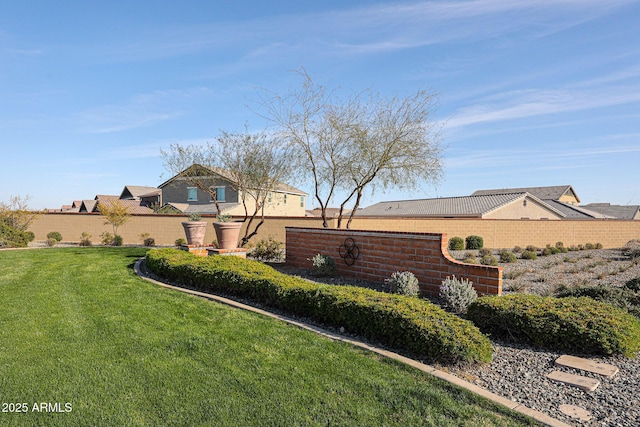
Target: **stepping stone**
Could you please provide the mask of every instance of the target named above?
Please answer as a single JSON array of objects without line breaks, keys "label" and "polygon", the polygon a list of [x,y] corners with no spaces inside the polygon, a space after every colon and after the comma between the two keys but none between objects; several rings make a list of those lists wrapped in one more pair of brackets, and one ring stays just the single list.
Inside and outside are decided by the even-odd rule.
[{"label": "stepping stone", "polygon": [[588,421],[592,419],[592,416],[590,412],[584,409],[577,406],[565,404],[561,404],[559,407],[559,410],[566,415],[572,418],[577,419],[581,421]]},{"label": "stepping stone", "polygon": [[562,355],[554,362],[558,365],[582,370],[602,375],[608,378],[613,377],[620,370],[615,366],[608,364],[595,362],[588,359],[566,355]]},{"label": "stepping stone", "polygon": [[546,375],[549,379],[560,382],[588,391],[593,391],[597,388],[600,383],[600,381],[590,378],[578,375],[558,371],[554,371]]}]

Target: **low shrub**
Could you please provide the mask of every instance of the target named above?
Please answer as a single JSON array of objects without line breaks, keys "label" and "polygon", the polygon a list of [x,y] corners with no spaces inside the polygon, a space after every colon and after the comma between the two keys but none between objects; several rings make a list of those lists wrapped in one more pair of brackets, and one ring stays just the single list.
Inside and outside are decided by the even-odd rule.
[{"label": "low shrub", "polygon": [[491,256],[493,255],[493,251],[492,250],[487,248],[483,248],[478,251],[478,255],[481,257],[487,256]]},{"label": "low shrub", "polygon": [[453,251],[457,251],[464,250],[465,248],[465,244],[464,240],[460,237],[452,237],[449,241],[449,250]]},{"label": "low shrub", "polygon": [[502,250],[500,253],[500,262],[505,263],[513,263],[517,261],[517,259],[516,255],[512,252],[508,250]]},{"label": "low shrub", "polygon": [[263,261],[281,261],[284,257],[284,251],[282,247],[283,243],[278,241],[269,236],[268,239],[263,239],[257,242],[256,242],[255,246],[251,249],[250,256],[258,260]]},{"label": "low shrub", "polygon": [[523,252],[523,248],[519,246],[515,246],[513,249],[513,252],[517,254],[519,254]]},{"label": "low shrub", "polygon": [[51,247],[55,246],[58,242],[55,238],[48,238],[47,240],[47,244],[50,248]]},{"label": "low shrub", "polygon": [[413,273],[409,271],[404,271],[402,272],[394,272],[389,279],[385,280],[389,287],[392,293],[409,296],[418,296],[420,292],[419,285],[419,281]]},{"label": "low shrub", "polygon": [[535,246],[533,245],[529,245],[524,249],[527,251],[536,253],[538,250],[539,249]]},{"label": "low shrub", "polygon": [[586,243],[585,245],[585,249],[587,250],[591,250],[595,249],[595,245],[592,243]]},{"label": "low shrub", "polygon": [[498,260],[495,256],[491,255],[484,255],[480,260],[480,264],[484,265],[493,266],[497,266],[498,264]]},{"label": "low shrub", "polygon": [[0,220],[0,248],[13,247],[27,247],[29,242],[33,240],[33,233],[28,231],[24,231],[10,226],[4,222]]},{"label": "low shrub", "polygon": [[123,239],[121,235],[117,235],[117,234],[113,236],[112,245],[115,246],[122,246],[123,243]]},{"label": "low shrub", "polygon": [[535,260],[537,259],[537,255],[536,251],[532,251],[526,250],[521,254],[521,258],[524,259],[531,260]]},{"label": "low shrub", "polygon": [[143,243],[145,247],[151,247],[155,246],[155,239],[152,237],[148,237],[144,239]]},{"label": "low shrub", "polygon": [[331,277],[335,275],[336,269],[335,261],[331,256],[320,254],[318,254],[311,259],[313,268],[312,271],[312,275],[319,277]]},{"label": "low shrub", "polygon": [[174,241],[175,246],[179,246],[186,245],[187,242],[186,241],[184,238],[179,238]]},{"label": "low shrub", "polygon": [[79,245],[82,246],[92,246],[91,238],[92,236],[90,233],[86,232],[82,232],[80,239]]},{"label": "low shrub", "polygon": [[577,353],[610,355],[619,354],[631,357],[637,354],[640,349],[640,321],[622,309],[585,297],[577,298],[573,297],[559,298],[522,294],[480,298],[469,306],[466,316],[484,332],[508,341],[525,343],[555,350]]},{"label": "low shrub", "polygon": [[640,319],[640,292],[637,291],[626,285],[623,287],[618,287],[602,285],[595,286],[590,286],[578,287],[560,290],[556,295],[561,298],[570,297],[588,297],[598,301],[604,302],[623,309]]},{"label": "low shrub", "polygon": [[623,286],[623,288],[628,289],[635,292],[640,292],[640,277],[637,277],[626,282]]},{"label": "low shrub", "polygon": [[623,254],[628,257],[632,259],[640,258],[640,240],[635,239],[626,243],[626,244],[622,249]]},{"label": "low shrub", "polygon": [[483,242],[483,238],[481,236],[471,235],[467,236],[465,240],[466,244],[466,249],[471,250],[475,250],[482,249],[484,244]]},{"label": "low shrub", "polygon": [[106,245],[110,245],[112,244],[114,239],[114,235],[109,232],[105,232],[107,231],[104,232],[100,234],[101,243],[106,246]]},{"label": "low shrub", "polygon": [[466,252],[464,255],[464,257],[463,262],[469,264],[478,264],[478,262],[476,258],[476,255],[472,252]]},{"label": "low shrub", "polygon": [[217,292],[251,300],[297,316],[305,317],[324,324],[340,328],[418,357],[445,362],[486,362],[491,359],[492,349],[490,341],[470,322],[447,312],[427,300],[379,292],[370,289],[314,283],[298,278],[285,275],[260,262],[234,257],[201,257],[175,249],[159,249],[146,252],[147,267],[156,274],[173,282],[211,292]]},{"label": "low shrub", "polygon": [[446,278],[442,283],[439,290],[439,297],[444,308],[458,314],[466,312],[469,305],[477,299],[477,293],[473,287],[472,282],[464,278],[458,279],[454,276]]},{"label": "low shrub", "polygon": [[63,238],[61,234],[62,233],[60,233],[56,231],[52,231],[47,234],[47,239],[54,239],[56,242],[57,243],[61,242]]}]

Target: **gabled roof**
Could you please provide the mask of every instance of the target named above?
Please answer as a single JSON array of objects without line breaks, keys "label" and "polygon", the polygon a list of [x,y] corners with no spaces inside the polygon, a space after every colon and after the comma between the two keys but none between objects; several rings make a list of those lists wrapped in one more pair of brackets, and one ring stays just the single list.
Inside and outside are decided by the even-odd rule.
[{"label": "gabled roof", "polygon": [[[227,181],[231,183],[236,183],[230,172],[220,168],[207,167],[199,164],[194,164],[188,168],[159,185],[158,188],[162,189],[163,188],[175,180],[182,178],[185,176],[198,176],[193,174],[196,173],[202,176],[216,176],[223,180]],[[274,191],[291,194],[304,196],[308,194],[294,187],[284,183],[278,182],[273,190]]]},{"label": "gabled roof", "polygon": [[608,203],[593,203],[581,206],[590,210],[598,212],[609,217],[620,219],[640,219],[640,205],[612,205]]},{"label": "gabled roof", "polygon": [[92,199],[94,200],[83,200],[79,211],[82,212],[93,212],[95,211],[95,207],[97,204],[97,199]]},{"label": "gabled roof", "polygon": [[142,195],[159,189],[155,187],[147,186],[140,186],[126,185],[123,190],[119,198],[122,199],[130,199],[139,200]]},{"label": "gabled roof", "polygon": [[480,218],[500,208],[520,199],[528,198],[546,207],[560,217],[565,217],[560,211],[549,206],[534,196],[525,192],[519,193],[495,194],[427,199],[381,202],[360,210],[359,209],[355,216],[389,216],[420,217],[465,217]]},{"label": "gabled roof", "polygon": [[555,200],[545,200],[544,202],[560,211],[565,214],[565,218],[570,219],[610,219],[614,217],[604,215],[596,211],[579,206],[573,205]]},{"label": "gabled roof", "polygon": [[115,195],[96,195],[94,199],[94,200],[98,200],[115,199],[119,199],[119,196]]},{"label": "gabled roof", "polygon": [[558,186],[546,186],[538,187],[516,188],[495,189],[485,190],[479,190],[472,193],[472,196],[489,195],[515,193],[521,193],[526,192],[531,194],[541,200],[559,200],[563,195],[568,194],[574,197],[579,202],[580,200],[571,185],[562,185]]}]

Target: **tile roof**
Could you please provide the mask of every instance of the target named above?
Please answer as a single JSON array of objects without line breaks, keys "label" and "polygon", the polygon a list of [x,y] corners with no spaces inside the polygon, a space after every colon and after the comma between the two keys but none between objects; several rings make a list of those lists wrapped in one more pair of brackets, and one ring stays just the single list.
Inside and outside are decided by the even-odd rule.
[{"label": "tile roof", "polygon": [[121,199],[126,199],[130,198],[139,199],[143,195],[158,190],[158,188],[149,186],[142,186],[126,185],[123,190],[120,196]]},{"label": "tile roof", "polygon": [[[539,203],[545,204],[534,196],[525,192],[519,193],[495,194],[441,198],[397,201],[381,202],[360,210],[359,209],[355,216],[388,216],[443,217],[481,217],[497,209],[523,198],[528,197]],[[563,214],[555,210],[562,218]]]},{"label": "tile roof", "polygon": [[577,206],[565,203],[555,200],[544,200],[544,202],[560,211],[564,214],[567,219],[609,219],[614,217],[608,216],[590,209],[586,209],[585,207]]},{"label": "tile roof", "polygon": [[598,212],[607,216],[616,218],[621,219],[633,219],[640,218],[640,205],[612,205],[608,203],[593,203],[585,205],[580,206],[590,210]]},{"label": "tile roof", "polygon": [[579,201],[578,197],[571,185],[562,185],[558,186],[544,186],[538,187],[516,188],[493,189],[485,190],[480,190],[473,192],[471,196],[517,193],[527,192],[542,200],[559,200],[561,196],[569,192]]}]

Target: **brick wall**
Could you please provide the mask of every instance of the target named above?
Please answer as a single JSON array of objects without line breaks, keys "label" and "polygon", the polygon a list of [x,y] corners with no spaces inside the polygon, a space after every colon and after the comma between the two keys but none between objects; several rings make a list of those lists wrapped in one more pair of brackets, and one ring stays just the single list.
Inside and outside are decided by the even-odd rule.
[{"label": "brick wall", "polygon": [[[390,277],[393,272],[407,270],[413,272],[419,280],[422,292],[433,295],[437,294],[441,282],[448,276],[454,275],[459,278],[466,278],[473,282],[475,288],[479,293],[490,294],[502,294],[502,267],[462,264],[448,255],[448,238],[446,234],[428,233],[322,229],[286,227],[286,259],[288,264],[299,267],[311,268],[313,263],[309,260],[319,253],[333,257],[339,273],[375,282],[381,282]],[[344,244],[347,238],[353,239],[359,254],[352,265],[347,265],[340,254],[340,246]],[[342,254],[346,253],[343,246]]]}]

